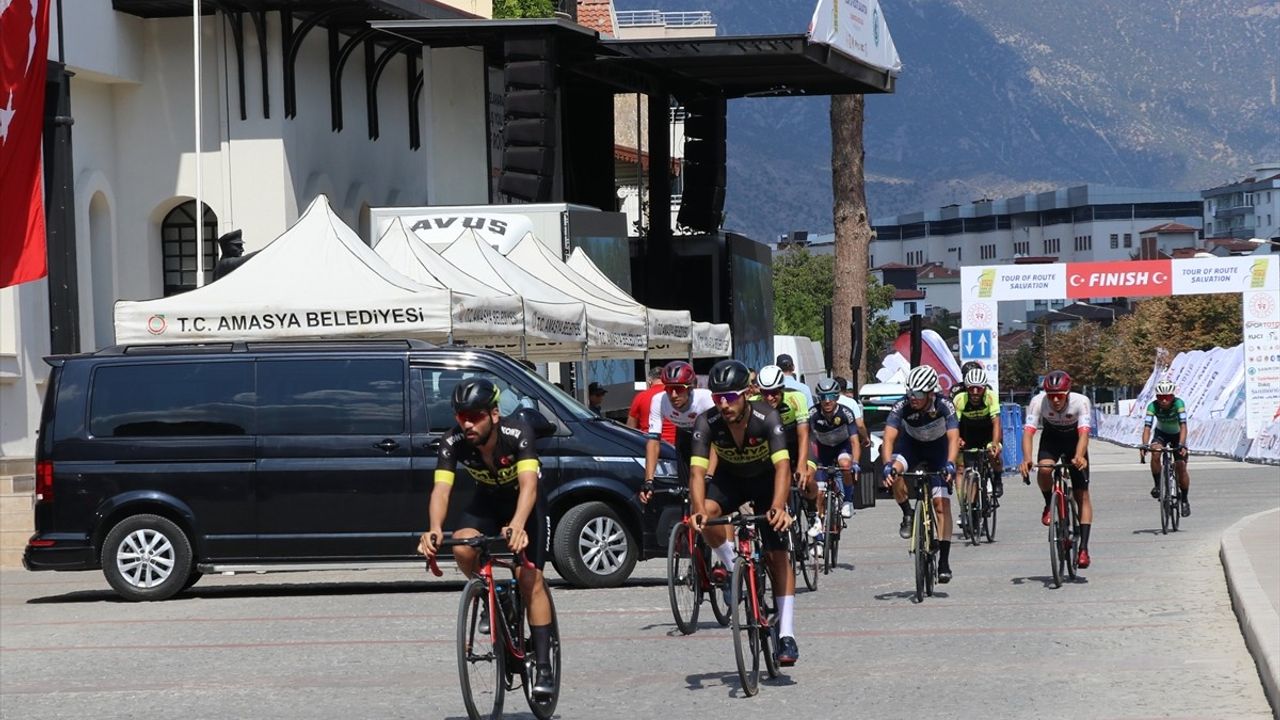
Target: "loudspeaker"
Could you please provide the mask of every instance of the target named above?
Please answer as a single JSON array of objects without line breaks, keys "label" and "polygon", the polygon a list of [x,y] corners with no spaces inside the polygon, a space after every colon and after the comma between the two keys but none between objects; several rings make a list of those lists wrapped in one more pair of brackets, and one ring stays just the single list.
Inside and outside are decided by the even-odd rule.
[{"label": "loudspeaker", "polygon": [[685,103],[686,111],[682,201],[677,220],[680,225],[701,232],[716,232],[722,223],[726,180],[726,101],[721,97],[704,97]]},{"label": "loudspeaker", "polygon": [[555,168],[557,137],[556,127],[557,85],[553,42],[541,39],[509,39],[504,44],[504,77],[505,93],[502,168],[498,186],[500,191],[512,197],[530,202],[547,202],[552,200],[553,180]]}]

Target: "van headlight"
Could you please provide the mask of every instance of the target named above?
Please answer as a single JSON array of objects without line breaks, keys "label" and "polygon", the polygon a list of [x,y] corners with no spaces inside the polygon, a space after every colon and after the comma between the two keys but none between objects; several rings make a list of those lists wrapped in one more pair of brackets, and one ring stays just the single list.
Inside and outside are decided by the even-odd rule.
[{"label": "van headlight", "polygon": [[[679,475],[678,466],[675,460],[668,459],[659,459],[655,467],[654,479],[658,479],[679,480]],[[643,470],[646,463],[645,458],[634,458]]]}]

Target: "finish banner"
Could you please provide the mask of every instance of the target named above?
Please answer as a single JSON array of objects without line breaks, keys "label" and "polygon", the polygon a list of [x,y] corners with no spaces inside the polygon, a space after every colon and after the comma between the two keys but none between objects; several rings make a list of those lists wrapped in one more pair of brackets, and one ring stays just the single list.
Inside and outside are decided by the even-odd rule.
[{"label": "finish banner", "polygon": [[1067,285],[1065,298],[1082,299],[1100,297],[1166,296],[1172,293],[1172,268],[1169,260],[1147,260],[1137,261],[1066,263]]}]

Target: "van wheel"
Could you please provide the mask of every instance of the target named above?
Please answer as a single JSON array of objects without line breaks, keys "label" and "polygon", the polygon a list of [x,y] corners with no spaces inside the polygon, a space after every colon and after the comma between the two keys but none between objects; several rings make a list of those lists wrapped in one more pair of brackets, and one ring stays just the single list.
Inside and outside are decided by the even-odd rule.
[{"label": "van wheel", "polygon": [[556,527],[553,547],[556,560],[555,565],[568,582],[579,587],[598,588],[619,586],[630,574],[638,558],[638,548],[635,540],[616,512],[604,502],[594,501],[574,506],[562,516]]},{"label": "van wheel", "polygon": [[102,568],[107,581],[118,594],[130,601],[147,601],[168,599],[185,587],[192,571],[192,551],[188,538],[176,524],[165,518],[150,513],[129,516],[114,526],[107,535],[102,549]]}]

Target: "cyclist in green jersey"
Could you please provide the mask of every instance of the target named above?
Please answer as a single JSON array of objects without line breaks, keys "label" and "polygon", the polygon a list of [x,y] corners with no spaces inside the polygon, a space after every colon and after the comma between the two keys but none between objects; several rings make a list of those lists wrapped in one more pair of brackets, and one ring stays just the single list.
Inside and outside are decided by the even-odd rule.
[{"label": "cyclist in green jersey", "polygon": [[[1000,420],[1000,407],[995,395],[987,386],[987,373],[980,367],[973,367],[963,377],[965,390],[953,399],[959,419],[960,445],[962,449],[985,448],[990,456],[993,470],[992,488],[994,496],[999,499],[1003,493],[1000,453],[1002,448],[1002,428]],[[959,477],[963,497],[972,498],[975,489],[965,479],[962,472]],[[963,453],[958,464],[963,465]]]},{"label": "cyclist in green jersey", "polygon": [[[1153,450],[1174,444],[1178,449],[1175,465],[1179,490],[1180,512],[1183,517],[1190,516],[1189,495],[1189,475],[1187,469],[1187,450],[1186,446],[1187,428],[1185,402],[1175,396],[1176,388],[1173,382],[1167,380],[1158,382],[1155,389],[1155,399],[1147,406],[1140,450],[1140,460],[1145,462],[1146,448],[1149,442]],[[1163,453],[1153,453],[1150,467],[1153,479],[1152,498],[1159,499],[1159,480]]]},{"label": "cyclist in green jersey", "polygon": [[801,392],[785,387],[785,375],[778,365],[766,365],[759,370],[756,380],[756,388],[759,392],[759,396],[749,397],[749,401],[762,401],[778,412],[786,435],[788,452],[796,478],[797,486],[807,498],[816,498],[816,488],[808,481],[812,471],[807,461],[809,453],[809,409],[807,401]]}]

